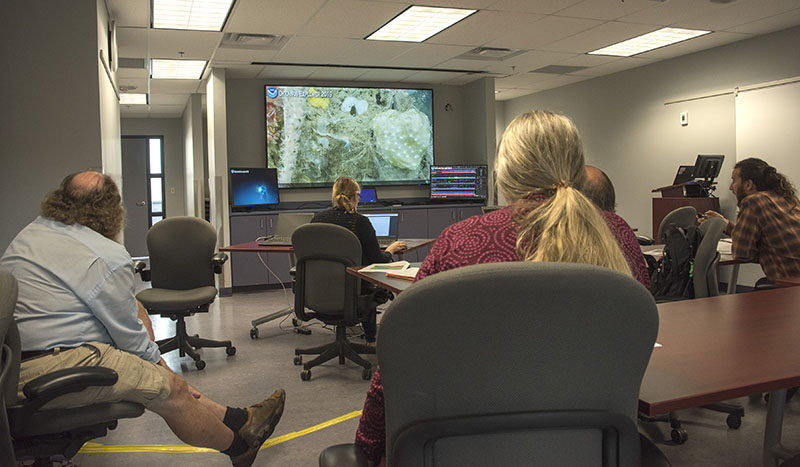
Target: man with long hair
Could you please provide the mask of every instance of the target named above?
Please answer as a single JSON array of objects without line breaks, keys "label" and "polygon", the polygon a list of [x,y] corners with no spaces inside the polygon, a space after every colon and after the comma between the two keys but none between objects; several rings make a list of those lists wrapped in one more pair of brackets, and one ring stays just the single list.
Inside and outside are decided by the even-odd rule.
[{"label": "man with long hair", "polygon": [[708,217],[720,217],[726,221],[725,233],[732,236],[732,252],[735,259],[751,262],[759,262],[768,280],[800,275],[800,207],[795,188],[789,180],[766,162],[757,158],[749,158],[738,162],[734,167],[730,189],[736,197],[739,210],[736,223],[729,221],[717,212],[708,211],[704,214]]},{"label": "man with long hair", "polygon": [[84,366],[101,366],[114,369],[120,377],[114,386],[94,388],[60,397],[48,404],[48,408],[73,407],[120,400],[140,403],[163,418],[178,437],[188,444],[216,449],[229,456],[233,466],[250,466],[266,438],[271,435],[283,412],[285,392],[279,389],[269,398],[248,408],[226,407],[202,395],[169,369],[161,357],[147,312],[134,296],[134,273],[132,260],[125,248],[116,241],[125,223],[125,213],[118,188],[111,178],[98,172],[83,172],[67,176],[56,190],[47,195],[41,206],[41,215],[22,230],[11,243],[0,260],[0,267],[14,275],[19,285],[19,296],[14,315],[21,335],[22,357],[19,381],[19,397],[24,397],[21,388],[34,378],[60,369]]}]

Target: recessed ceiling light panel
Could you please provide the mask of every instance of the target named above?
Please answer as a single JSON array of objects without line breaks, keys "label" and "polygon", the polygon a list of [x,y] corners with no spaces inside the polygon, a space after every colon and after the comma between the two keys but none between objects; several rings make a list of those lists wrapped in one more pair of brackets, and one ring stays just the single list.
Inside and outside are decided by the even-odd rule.
[{"label": "recessed ceiling light panel", "polygon": [[662,28],[662,29],[593,51],[587,54],[606,55],[628,57],[669,45],[704,35],[712,31],[700,30],[694,30],[675,28]]},{"label": "recessed ceiling light panel", "polygon": [[122,105],[132,105],[130,104],[139,105],[147,105],[147,95],[143,93],[120,93],[120,99],[119,103]]},{"label": "recessed ceiling light panel", "polygon": [[209,31],[221,31],[234,0],[152,0],[152,27],[162,29],[204,30]]},{"label": "recessed ceiling light panel", "polygon": [[478,10],[417,6],[412,6],[365,39],[370,40],[397,41],[412,42],[421,42],[449,27],[476,12]]},{"label": "recessed ceiling light panel", "polygon": [[202,60],[181,60],[153,59],[151,62],[151,77],[154,79],[200,79],[208,61]]}]

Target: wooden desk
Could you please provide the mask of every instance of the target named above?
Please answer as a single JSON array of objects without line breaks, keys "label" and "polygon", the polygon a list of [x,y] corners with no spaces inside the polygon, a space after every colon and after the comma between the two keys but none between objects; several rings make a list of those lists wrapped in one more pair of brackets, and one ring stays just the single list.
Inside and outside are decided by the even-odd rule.
[{"label": "wooden desk", "polygon": [[658,304],[660,322],[657,342],[664,346],[654,349],[640,389],[639,409],[649,415],[656,415],[763,392],[770,392],[763,456],[763,466],[777,466],[778,459],[786,459],[793,454],[781,446],[780,441],[786,388],[800,385],[800,362],[797,358],[797,337],[800,333],[800,287],[787,288]]},{"label": "wooden desk", "polygon": [[358,272],[363,266],[347,267],[347,273],[360,278],[366,281],[397,294],[409,287],[414,282],[407,280],[387,277],[385,272],[380,271],[368,272]]}]

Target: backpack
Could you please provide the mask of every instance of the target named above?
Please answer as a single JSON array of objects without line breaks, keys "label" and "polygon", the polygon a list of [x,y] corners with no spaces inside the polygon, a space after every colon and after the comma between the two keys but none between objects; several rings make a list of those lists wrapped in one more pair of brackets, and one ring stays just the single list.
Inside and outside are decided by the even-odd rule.
[{"label": "backpack", "polygon": [[693,268],[694,260],[702,235],[695,226],[684,228],[671,223],[665,230],[665,241],[664,254],[660,260],[648,264],[650,268],[651,292],[656,300],[676,300],[694,298]]}]

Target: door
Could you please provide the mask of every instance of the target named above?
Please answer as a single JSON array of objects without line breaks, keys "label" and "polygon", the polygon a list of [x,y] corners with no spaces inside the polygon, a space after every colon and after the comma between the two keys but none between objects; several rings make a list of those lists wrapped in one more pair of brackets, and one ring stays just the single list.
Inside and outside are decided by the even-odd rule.
[{"label": "door", "polygon": [[165,216],[163,172],[163,137],[155,137],[135,136],[131,137],[124,136],[122,140],[122,169],[123,185],[122,194],[127,213],[127,225],[125,231],[125,247],[133,257],[147,256],[146,235],[150,227]]}]

